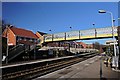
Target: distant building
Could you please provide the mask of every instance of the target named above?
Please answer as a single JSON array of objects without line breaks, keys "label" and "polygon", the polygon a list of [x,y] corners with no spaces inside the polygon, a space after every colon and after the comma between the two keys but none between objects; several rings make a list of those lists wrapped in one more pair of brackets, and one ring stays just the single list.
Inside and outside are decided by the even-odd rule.
[{"label": "distant building", "polygon": [[32,45],[37,44],[38,37],[31,31],[30,30],[26,30],[21,28],[13,27],[15,26],[9,26],[11,27],[7,27],[4,31],[2,35],[4,37],[8,38],[8,46],[14,46],[20,44]]},{"label": "distant building", "polygon": [[93,49],[93,47],[94,49],[93,44],[86,44],[86,48]]},{"label": "distant building", "polygon": [[47,46],[54,47],[69,47],[70,46],[72,48],[90,48],[88,49],[93,48],[93,44],[86,44],[82,42],[69,41],[65,41],[63,42],[55,42],[47,43],[46,47]]},{"label": "distant building", "polygon": [[80,48],[90,48],[88,49],[92,48],[93,50],[93,44],[87,44],[83,42],[77,42],[77,44],[78,44]]},{"label": "distant building", "polygon": [[86,48],[87,46],[85,43],[81,42],[76,42],[79,46],[81,48]]},{"label": "distant building", "polygon": [[56,42],[46,43],[45,47],[46,46],[53,47],[63,47],[67,48],[70,47],[74,47],[74,44],[72,42],[66,41],[62,41],[64,42]]}]

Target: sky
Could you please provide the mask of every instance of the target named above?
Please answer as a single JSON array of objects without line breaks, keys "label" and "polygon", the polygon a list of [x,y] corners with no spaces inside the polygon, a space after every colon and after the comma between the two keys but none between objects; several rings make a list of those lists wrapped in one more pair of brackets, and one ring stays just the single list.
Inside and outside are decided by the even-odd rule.
[{"label": "sky", "polygon": [[[49,33],[54,33],[70,31],[71,30],[70,27],[72,27],[72,30],[84,30],[94,28],[110,27],[111,25],[111,19],[110,14],[102,14],[98,13],[98,10],[103,9],[112,12],[115,20],[116,20],[114,24],[116,25],[114,26],[118,26],[118,3],[116,2],[3,2],[2,5],[2,19],[7,23],[9,23],[17,27],[26,29],[31,30],[35,33],[37,31],[39,31]],[[91,43],[89,42],[99,41],[97,40],[88,40],[84,42]],[[103,44],[106,39],[102,40],[99,42]],[[95,22],[95,26],[91,25]],[[49,31],[50,29],[51,31],[51,32]],[[83,40],[82,40],[83,42],[85,41]]]}]

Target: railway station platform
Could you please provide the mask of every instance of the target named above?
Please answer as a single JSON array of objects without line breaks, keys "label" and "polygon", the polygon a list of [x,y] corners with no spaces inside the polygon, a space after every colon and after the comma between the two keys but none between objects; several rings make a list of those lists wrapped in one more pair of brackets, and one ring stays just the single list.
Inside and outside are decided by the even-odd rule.
[{"label": "railway station platform", "polygon": [[[100,57],[102,56],[97,56],[90,58],[86,60],[73,65],[57,71],[53,72],[43,76],[39,77],[35,79],[32,80],[120,80],[120,72],[112,69],[110,66],[106,67],[107,66],[103,63],[103,59],[102,62],[102,68],[100,69],[100,60],[101,62]],[[102,78],[100,78],[100,70],[103,72],[101,74]]]}]

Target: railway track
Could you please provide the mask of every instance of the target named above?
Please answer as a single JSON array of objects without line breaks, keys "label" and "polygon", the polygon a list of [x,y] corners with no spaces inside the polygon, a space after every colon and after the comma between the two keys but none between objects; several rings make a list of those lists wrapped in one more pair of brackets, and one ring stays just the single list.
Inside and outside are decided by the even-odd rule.
[{"label": "railway track", "polygon": [[97,54],[91,54],[93,55],[88,55],[81,58],[82,57],[76,57],[69,60],[62,61],[62,60],[58,62],[53,63],[44,65],[45,66],[40,66],[29,69],[18,71],[10,73],[4,74],[2,75],[2,79],[5,80],[17,80],[15,79],[19,80],[23,79],[21,80],[25,79],[24,80],[36,78],[36,77],[41,76],[45,74],[49,73],[62,68],[66,67],[79,62],[87,59],[96,55]]}]

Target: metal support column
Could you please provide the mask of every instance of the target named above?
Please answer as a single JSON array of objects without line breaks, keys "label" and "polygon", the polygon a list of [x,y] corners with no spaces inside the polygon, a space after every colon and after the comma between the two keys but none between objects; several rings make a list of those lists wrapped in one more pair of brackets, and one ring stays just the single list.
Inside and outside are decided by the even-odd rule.
[{"label": "metal support column", "polygon": [[61,47],[61,43],[59,41],[58,43],[58,47]]},{"label": "metal support column", "polygon": [[36,58],[36,45],[34,45],[34,61]]}]

